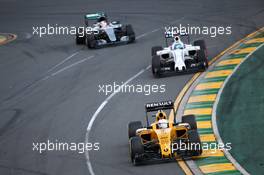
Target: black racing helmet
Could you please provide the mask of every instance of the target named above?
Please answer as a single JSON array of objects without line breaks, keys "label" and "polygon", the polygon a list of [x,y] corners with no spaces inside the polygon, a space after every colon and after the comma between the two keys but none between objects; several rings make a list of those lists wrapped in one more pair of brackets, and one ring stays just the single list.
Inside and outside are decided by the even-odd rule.
[{"label": "black racing helmet", "polygon": [[99,18],[98,21],[98,22],[107,21],[107,18],[103,16]]},{"label": "black racing helmet", "polygon": [[174,38],[174,39],[176,42],[180,40],[180,38],[177,34]]}]

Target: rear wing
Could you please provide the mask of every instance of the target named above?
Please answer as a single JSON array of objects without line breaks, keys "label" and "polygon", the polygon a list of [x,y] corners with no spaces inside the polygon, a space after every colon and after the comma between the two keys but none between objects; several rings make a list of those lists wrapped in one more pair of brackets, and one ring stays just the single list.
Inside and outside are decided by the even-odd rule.
[{"label": "rear wing", "polygon": [[174,109],[174,105],[173,101],[169,100],[170,101],[155,102],[145,104],[145,108],[146,112],[156,111],[161,110]]},{"label": "rear wing", "polygon": [[103,12],[96,12],[98,13],[93,13],[87,14],[85,15],[85,19],[92,20],[96,20],[100,18],[101,17],[107,17],[107,15]]},{"label": "rear wing", "polygon": [[191,43],[190,42],[189,34],[185,32],[179,32],[176,30],[167,30],[169,31],[165,31],[165,43],[167,47],[171,44],[168,43],[171,43],[171,38],[175,38],[177,36],[186,36],[183,38],[187,38],[187,44]]},{"label": "rear wing", "polygon": [[184,32],[180,32],[173,30],[171,31],[166,31],[165,34],[165,38],[174,38],[176,36],[188,36],[188,34]]}]

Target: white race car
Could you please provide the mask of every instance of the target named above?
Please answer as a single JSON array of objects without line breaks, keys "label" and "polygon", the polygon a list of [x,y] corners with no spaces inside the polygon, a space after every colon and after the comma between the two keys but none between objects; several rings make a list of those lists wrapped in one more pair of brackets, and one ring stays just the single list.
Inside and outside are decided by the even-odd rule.
[{"label": "white race car", "polygon": [[[163,48],[160,46],[156,46],[152,47],[152,72],[155,77],[160,77],[163,73],[168,72],[181,73],[189,71],[202,71],[206,70],[208,66],[207,51],[206,46],[204,40],[200,40],[194,41],[193,45],[190,44],[189,39],[189,35],[185,34],[182,35],[178,34],[165,33],[167,47]],[[169,46],[168,44],[168,39],[175,39]],[[182,39],[187,39],[186,44],[183,43]]]}]

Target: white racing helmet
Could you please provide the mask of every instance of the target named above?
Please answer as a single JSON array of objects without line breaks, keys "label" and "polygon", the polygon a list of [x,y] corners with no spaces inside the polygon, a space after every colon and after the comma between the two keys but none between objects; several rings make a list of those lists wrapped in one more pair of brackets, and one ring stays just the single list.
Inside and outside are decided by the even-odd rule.
[{"label": "white racing helmet", "polygon": [[159,129],[165,129],[169,127],[169,123],[168,120],[164,119],[162,119],[158,121],[158,125]]},{"label": "white racing helmet", "polygon": [[183,49],[184,46],[179,36],[175,36],[174,38],[174,42],[172,46],[173,49]]}]

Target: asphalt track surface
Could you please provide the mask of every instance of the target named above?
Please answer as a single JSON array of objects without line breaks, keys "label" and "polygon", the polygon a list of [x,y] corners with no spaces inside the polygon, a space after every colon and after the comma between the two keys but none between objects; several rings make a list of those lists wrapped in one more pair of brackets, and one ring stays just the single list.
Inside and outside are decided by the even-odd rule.
[{"label": "asphalt track surface", "polygon": [[[48,139],[52,141],[56,139],[63,142],[85,142],[87,124],[96,110],[107,97],[103,94],[98,92],[100,85],[116,82],[125,82],[150,64],[150,50],[151,46],[164,43],[162,32],[162,28],[170,23],[209,26],[232,26],[232,35],[213,38],[209,36],[203,36],[207,43],[209,52],[209,58],[213,57],[239,39],[263,26],[263,10],[264,4],[262,0],[246,1],[229,1],[225,0],[221,1],[204,0],[200,1],[176,1],[170,0],[156,1],[138,0],[134,1],[122,0],[71,1],[67,0],[62,1],[54,0],[41,1],[31,0],[0,0],[0,31],[18,34],[17,40],[0,47],[0,124],[0,174],[65,174],[89,174],[85,155],[74,152],[58,151],[39,153],[32,150],[32,142],[43,142]],[[144,120],[144,103],[175,98],[185,84],[191,78],[192,74],[154,79],[149,69],[133,80],[130,84],[166,84],[166,93],[153,93],[149,95],[129,93],[118,93],[112,98],[98,115],[91,129],[89,142],[100,142],[100,151],[90,151],[89,156],[93,170],[96,175],[109,174],[120,174],[124,175],[133,174],[162,174],[172,175],[184,173],[176,163],[161,164],[133,167],[129,161],[128,152],[127,123],[132,120]],[[83,22],[83,13],[105,10],[112,19],[119,19],[120,21],[133,24],[134,30],[139,38],[135,44],[106,48],[98,50],[89,50],[85,47],[75,45],[74,36],[47,36],[40,38],[32,35],[32,26],[47,26],[47,24],[69,25],[80,26]],[[193,35],[193,39],[201,37]]]}]

